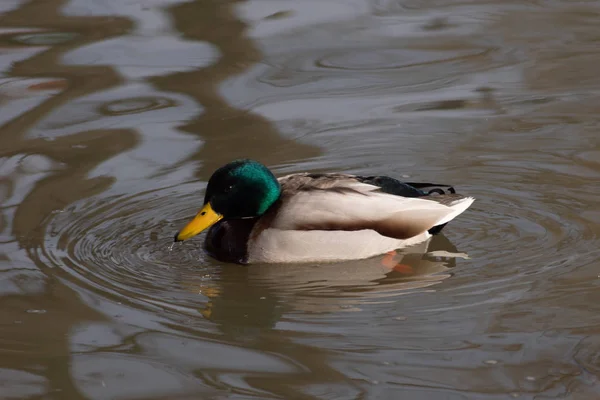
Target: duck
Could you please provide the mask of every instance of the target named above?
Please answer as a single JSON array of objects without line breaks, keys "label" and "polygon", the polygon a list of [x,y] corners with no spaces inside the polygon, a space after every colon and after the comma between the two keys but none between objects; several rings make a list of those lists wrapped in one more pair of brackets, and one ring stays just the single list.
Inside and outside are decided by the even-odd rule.
[{"label": "duck", "polygon": [[197,213],[174,237],[175,242],[185,241],[208,229],[204,242],[204,248],[208,255],[222,262],[237,264],[331,262],[365,259],[418,244],[441,232],[445,225],[468,209],[474,201],[474,197],[457,194],[453,186],[420,182],[406,182],[387,176],[366,176],[338,173],[294,173],[277,178],[268,167],[255,160],[240,158],[217,169],[210,178],[206,188],[203,205]]}]

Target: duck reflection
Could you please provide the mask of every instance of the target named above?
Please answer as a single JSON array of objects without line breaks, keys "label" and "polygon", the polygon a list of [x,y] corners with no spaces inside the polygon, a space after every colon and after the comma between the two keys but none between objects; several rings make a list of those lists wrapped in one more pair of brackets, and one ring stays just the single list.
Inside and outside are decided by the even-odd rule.
[{"label": "duck reflection", "polygon": [[218,325],[222,332],[237,339],[252,340],[265,331],[272,330],[285,313],[325,313],[357,310],[364,302],[389,301],[398,296],[432,287],[451,276],[450,270],[455,267],[458,258],[469,258],[466,254],[458,252],[455,246],[443,235],[436,235],[429,241],[406,249],[365,260],[326,264],[270,265],[254,265],[248,266],[226,265],[221,268],[217,278],[208,283],[194,289],[208,297],[208,302],[200,311],[205,318]]}]

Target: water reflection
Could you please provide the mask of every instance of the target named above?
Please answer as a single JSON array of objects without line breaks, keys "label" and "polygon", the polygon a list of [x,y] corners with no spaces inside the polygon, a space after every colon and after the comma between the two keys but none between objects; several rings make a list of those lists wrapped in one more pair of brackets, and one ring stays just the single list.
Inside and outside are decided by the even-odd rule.
[{"label": "water reflection", "polygon": [[317,265],[264,265],[222,268],[212,281],[189,286],[187,290],[196,290],[209,298],[201,313],[211,321],[219,324],[224,333],[238,340],[246,341],[259,338],[261,334],[276,327],[282,316],[308,313],[313,316],[318,313],[359,311],[362,304],[374,304],[394,301],[396,297],[425,289],[439,283],[450,276],[447,271],[455,265],[456,257],[466,257],[457,251],[445,237],[439,236],[432,241],[407,249],[407,253],[377,257],[372,259],[341,263]]},{"label": "water reflection", "polygon": [[162,90],[183,93],[194,98],[206,108],[204,114],[197,119],[178,128],[199,137],[204,141],[204,145],[188,159],[175,165],[179,168],[190,160],[204,160],[196,175],[202,179],[207,179],[216,168],[236,158],[253,158],[270,165],[314,156],[321,153],[316,147],[283,138],[273,125],[263,118],[239,108],[224,99],[219,92],[219,85],[225,79],[242,73],[253,64],[260,61],[262,56],[253,43],[245,34],[245,25],[231,13],[237,1],[209,1],[205,2],[185,3],[174,6],[169,10],[176,26],[188,40],[201,41],[208,41],[218,46],[222,56],[212,65],[196,71],[173,74],[167,77],[157,77],[152,79],[153,83]]},{"label": "water reflection", "polygon": [[[600,11],[596,4],[559,1],[550,4],[399,1],[143,1],[0,1],[0,266],[3,315],[0,321],[0,384],[3,396],[85,398],[398,398],[582,398],[598,397],[598,306],[598,179],[596,46]],[[450,182],[479,201],[440,236],[409,253],[333,265],[239,267],[215,262],[194,244],[169,249],[172,231],[197,209],[206,180],[215,168],[237,157],[253,157],[280,173],[333,170]]]}]

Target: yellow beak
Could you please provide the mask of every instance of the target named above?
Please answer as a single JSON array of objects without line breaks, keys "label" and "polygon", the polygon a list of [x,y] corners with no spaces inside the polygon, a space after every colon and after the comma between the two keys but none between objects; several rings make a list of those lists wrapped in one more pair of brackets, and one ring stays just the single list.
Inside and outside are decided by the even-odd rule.
[{"label": "yellow beak", "polygon": [[200,233],[214,224],[224,217],[220,214],[216,213],[208,202],[189,223],[175,235],[174,241],[182,241],[190,238]]}]

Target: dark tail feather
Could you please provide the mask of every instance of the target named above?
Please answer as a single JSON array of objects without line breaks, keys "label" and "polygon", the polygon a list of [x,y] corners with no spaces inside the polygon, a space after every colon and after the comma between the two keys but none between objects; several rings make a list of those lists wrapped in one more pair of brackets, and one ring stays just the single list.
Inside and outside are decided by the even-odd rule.
[{"label": "dark tail feather", "polygon": [[441,194],[441,195],[446,194],[455,194],[456,192],[453,186],[449,185],[441,184],[430,183],[410,182],[405,182],[406,184],[421,190],[427,194],[425,195],[430,195],[434,193]]},{"label": "dark tail feather", "polygon": [[440,194],[455,194],[456,192],[454,188],[450,185],[430,183],[410,182],[405,182],[386,176],[368,176],[370,177],[357,176],[356,178],[361,182],[370,184],[379,187],[383,192],[406,197],[420,197],[430,195],[435,193]]},{"label": "dark tail feather", "polygon": [[447,225],[447,223],[443,223],[445,224],[438,225],[428,230],[428,233],[432,235],[436,235],[440,233],[443,228]]}]

